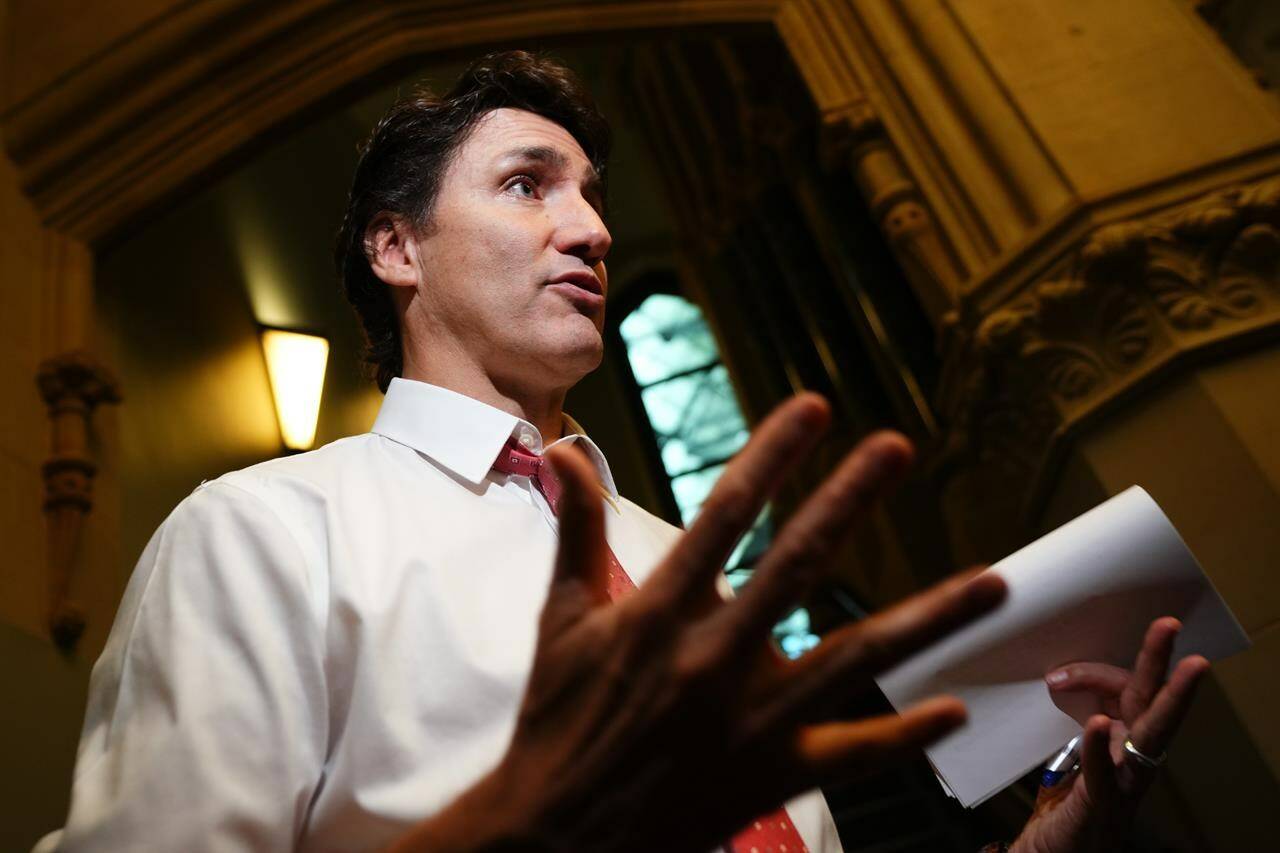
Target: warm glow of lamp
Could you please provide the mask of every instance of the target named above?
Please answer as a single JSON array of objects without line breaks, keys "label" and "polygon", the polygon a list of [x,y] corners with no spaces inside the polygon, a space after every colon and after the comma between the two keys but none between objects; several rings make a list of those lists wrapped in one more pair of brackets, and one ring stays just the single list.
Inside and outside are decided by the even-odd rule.
[{"label": "warm glow of lamp", "polygon": [[307,450],[314,442],[330,342],[322,336],[275,328],[263,328],[262,342],[282,439],[286,448],[293,450]]}]

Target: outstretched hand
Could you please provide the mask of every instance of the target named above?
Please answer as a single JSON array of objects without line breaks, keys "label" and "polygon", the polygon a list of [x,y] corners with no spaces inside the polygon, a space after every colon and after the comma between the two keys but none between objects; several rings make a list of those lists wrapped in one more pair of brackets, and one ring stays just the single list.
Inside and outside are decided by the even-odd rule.
[{"label": "outstretched hand", "polygon": [[1052,698],[1067,712],[1071,706],[1062,699],[1075,692],[1087,692],[1100,702],[1102,713],[1078,721],[1084,726],[1081,773],[1050,788],[1042,788],[1033,816],[1012,849],[1021,853],[1074,853],[1115,850],[1126,833],[1137,805],[1157,772],[1124,749],[1126,738],[1141,754],[1156,759],[1165,753],[1189,707],[1195,688],[1209,667],[1208,660],[1195,654],[1181,660],[1166,680],[1174,643],[1181,626],[1177,619],[1168,616],[1152,622],[1132,671],[1103,663],[1072,663],[1046,675]]},{"label": "outstretched hand", "polygon": [[775,410],[726,469],[693,525],[640,589],[611,604],[606,593],[607,557],[601,501],[591,468],[577,453],[558,447],[550,455],[563,487],[559,505],[561,541],[525,697],[508,752],[496,769],[440,815],[421,825],[398,849],[447,850],[520,849],[619,851],[711,849],[752,819],[802,791],[832,779],[862,775],[910,757],[963,722],[965,709],[955,698],[932,698],[901,713],[858,720],[834,718],[850,696],[870,688],[877,673],[995,607],[1006,593],[1002,579],[992,574],[958,576],[867,620],[839,629],[797,662],[782,658],[769,643],[771,627],[820,580],[855,522],[903,474],[913,457],[909,442],[895,433],[878,433],[863,441],[782,529],[738,598],[725,602],[716,593],[715,581],[732,549],[791,470],[814,446],[830,420],[827,403],[815,395],[801,395]]}]

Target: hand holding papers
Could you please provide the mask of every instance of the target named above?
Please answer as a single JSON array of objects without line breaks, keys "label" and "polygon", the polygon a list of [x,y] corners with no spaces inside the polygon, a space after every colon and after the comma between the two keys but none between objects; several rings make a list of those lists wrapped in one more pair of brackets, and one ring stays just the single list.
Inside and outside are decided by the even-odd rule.
[{"label": "hand holding papers", "polygon": [[[1197,652],[1212,660],[1243,650],[1249,645],[1246,636],[1164,514],[1143,489],[1131,488],[991,567],[1008,583],[1009,597],[998,611],[954,634],[876,679],[896,709],[929,696],[946,693],[963,699],[969,710],[969,723],[926,750],[944,786],[968,808],[978,804],[1036,766],[1081,730],[1077,722],[1052,704],[1043,677],[1051,668],[1072,661],[1093,661],[1131,667],[1149,624],[1160,616],[1175,616],[1183,622],[1172,660]],[[1077,718],[1086,717],[1090,708],[1071,709]]]}]

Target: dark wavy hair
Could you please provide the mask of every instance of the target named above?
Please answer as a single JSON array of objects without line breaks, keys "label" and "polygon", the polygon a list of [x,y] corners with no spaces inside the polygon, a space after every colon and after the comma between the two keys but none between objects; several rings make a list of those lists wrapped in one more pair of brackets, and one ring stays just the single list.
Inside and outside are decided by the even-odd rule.
[{"label": "dark wavy hair", "polygon": [[501,108],[517,108],[538,114],[564,127],[578,142],[602,179],[606,178],[606,164],[611,144],[611,130],[579,78],[559,61],[521,51],[489,54],[471,64],[443,98],[423,89],[391,107],[362,146],[335,249],[335,264],[346,296],[359,317],[367,341],[363,358],[383,392],[403,369],[402,333],[388,286],[371,271],[370,226],[378,216],[388,214],[405,219],[423,230],[429,228],[434,204],[451,159],[485,113]]}]

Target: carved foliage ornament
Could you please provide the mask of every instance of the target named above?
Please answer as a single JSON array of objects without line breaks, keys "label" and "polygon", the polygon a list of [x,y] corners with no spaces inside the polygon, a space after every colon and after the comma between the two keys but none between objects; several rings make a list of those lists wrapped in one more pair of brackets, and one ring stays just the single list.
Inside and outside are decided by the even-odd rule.
[{"label": "carved foliage ornament", "polygon": [[1280,177],[1257,183],[1231,187],[1151,218],[1108,225],[1097,230],[1057,275],[1036,283],[971,327],[962,355],[964,383],[953,411],[953,448],[975,453],[980,462],[1027,482],[1046,464],[1054,436],[1181,352],[1193,350],[1260,328],[1280,328]]}]

